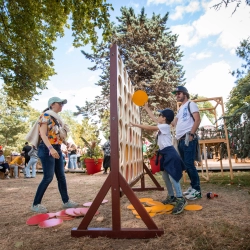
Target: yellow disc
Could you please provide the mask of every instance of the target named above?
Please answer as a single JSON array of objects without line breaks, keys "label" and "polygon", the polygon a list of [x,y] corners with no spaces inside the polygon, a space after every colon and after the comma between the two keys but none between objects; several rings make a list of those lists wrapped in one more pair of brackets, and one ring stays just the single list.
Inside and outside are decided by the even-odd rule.
[{"label": "yellow disc", "polygon": [[153,199],[151,198],[140,198],[139,201],[142,202],[153,201]]},{"label": "yellow disc", "polygon": [[165,214],[171,214],[172,212],[173,211],[169,211],[165,212]]},{"label": "yellow disc", "polygon": [[[145,209],[148,213],[151,212],[151,207],[144,207]],[[132,210],[132,212],[134,215],[138,215],[138,214],[137,210]]]},{"label": "yellow disc", "polygon": [[138,215],[138,212],[136,210],[132,210],[132,212],[134,215]]},{"label": "yellow disc", "polygon": [[163,203],[156,201],[152,200],[154,201],[148,201],[145,203],[149,206],[152,206],[163,205]]},{"label": "yellow disc", "polygon": [[149,213],[150,217],[154,217],[156,214],[157,213],[151,212]]},{"label": "yellow disc", "polygon": [[133,205],[131,204],[127,206],[127,210],[128,209],[134,210],[135,209]]},{"label": "yellow disc", "polygon": [[163,212],[161,211],[165,210],[165,205],[161,204],[163,205],[159,205],[153,206],[151,208],[151,212],[156,212],[154,213]]},{"label": "yellow disc", "polygon": [[146,92],[141,90],[137,90],[139,91],[134,92],[132,99],[133,102],[138,106],[143,106],[148,100],[148,96]]},{"label": "yellow disc", "polygon": [[197,211],[202,209],[202,206],[198,205],[188,205],[183,209],[191,211]]},{"label": "yellow disc", "polygon": [[166,204],[168,205],[165,205],[165,210],[166,212],[171,211],[173,210],[174,206],[170,204]]},{"label": "yellow disc", "polygon": [[163,210],[163,211],[156,214],[161,215],[167,213]]}]

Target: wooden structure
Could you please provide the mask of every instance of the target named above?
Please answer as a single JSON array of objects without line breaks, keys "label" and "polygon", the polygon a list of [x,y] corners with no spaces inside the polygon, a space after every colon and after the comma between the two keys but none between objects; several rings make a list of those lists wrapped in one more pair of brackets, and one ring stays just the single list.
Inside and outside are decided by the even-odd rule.
[{"label": "wooden structure", "polygon": [[[110,120],[111,154],[111,162],[112,170],[108,176],[78,228],[73,228],[71,232],[72,236],[77,237],[84,236],[97,237],[101,236],[113,238],[150,238],[162,235],[165,231],[158,228],[141,203],[134,193],[134,191],[155,190],[163,190],[152,174],[143,162],[142,149],[142,144],[139,129],[134,130],[128,127],[129,121],[140,122],[138,108],[132,102],[132,96],[133,88],[119,54],[117,45],[115,43],[110,50]],[[120,198],[122,194],[125,194],[138,213],[147,228],[121,228],[121,219]],[[88,226],[107,193],[111,189],[112,213],[112,228],[88,228]],[[146,189],[144,177],[145,173],[149,175],[156,187]],[[131,187],[141,180],[141,187],[133,189]]]},{"label": "wooden structure", "polygon": [[[231,157],[228,132],[226,122],[226,120],[223,120],[223,127],[224,133],[218,133],[218,122],[216,110],[218,106],[221,106],[222,116],[224,116],[224,109],[223,98],[221,97],[214,97],[212,98],[207,98],[192,100],[193,102],[200,103],[198,102],[214,101],[215,103],[214,107],[208,108],[201,108],[198,110],[203,111],[207,111],[211,112],[214,116],[216,122],[215,127],[215,136],[210,137],[206,138],[202,138],[199,140],[199,144],[201,148],[201,152],[203,152],[205,165],[205,170],[204,172],[203,163],[203,159],[201,163],[202,175],[203,179],[209,180],[208,168],[207,157],[206,147],[217,146],[217,147],[222,143],[226,143],[228,158],[230,170],[230,178],[233,179],[233,173]],[[223,171],[222,158],[221,156],[219,160],[220,162],[220,166],[222,175],[223,175]],[[177,109],[179,109],[181,105],[181,103],[177,103]]]}]

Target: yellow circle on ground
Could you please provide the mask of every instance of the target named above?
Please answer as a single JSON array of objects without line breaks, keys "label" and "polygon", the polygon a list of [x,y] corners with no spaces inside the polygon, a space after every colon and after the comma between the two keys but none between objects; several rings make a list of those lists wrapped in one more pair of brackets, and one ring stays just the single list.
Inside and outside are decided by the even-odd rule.
[{"label": "yellow circle on ground", "polygon": [[151,198],[140,198],[139,201],[142,202],[153,201],[153,199]]},{"label": "yellow circle on ground", "polygon": [[170,204],[166,204],[168,205],[165,205],[165,211],[168,212],[173,210],[174,206]]},{"label": "yellow circle on ground", "polygon": [[198,205],[188,205],[183,209],[191,211],[197,211],[202,209],[202,206]]},{"label": "yellow circle on ground", "polygon": [[156,201],[152,200],[154,201],[148,201],[145,203],[149,206],[152,206],[163,205],[163,203]]},{"label": "yellow circle on ground", "polygon": [[142,90],[137,90],[139,91],[134,92],[132,99],[133,102],[138,106],[143,106],[148,100],[148,96],[146,92]]},{"label": "yellow circle on ground", "polygon": [[[145,209],[148,213],[151,212],[152,208],[150,207],[144,207]],[[138,215],[138,213],[135,209],[133,211],[132,209],[132,213],[135,215]]]},{"label": "yellow circle on ground", "polygon": [[135,209],[133,205],[131,204],[127,206],[127,209],[131,209],[131,210]]},{"label": "yellow circle on ground", "polygon": [[163,205],[159,205],[153,206],[151,208],[151,212],[156,212],[154,213],[163,212],[161,211],[165,210],[165,205],[161,204]]}]

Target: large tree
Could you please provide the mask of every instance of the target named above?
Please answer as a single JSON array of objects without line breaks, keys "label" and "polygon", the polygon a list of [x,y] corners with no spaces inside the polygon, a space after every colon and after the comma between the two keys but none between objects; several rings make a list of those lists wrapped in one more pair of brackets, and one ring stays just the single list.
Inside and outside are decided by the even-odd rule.
[{"label": "large tree", "polygon": [[25,136],[28,132],[31,127],[39,116],[39,112],[35,110],[29,106],[21,107],[14,101],[11,103],[7,101],[6,94],[2,91],[0,91],[0,104],[1,102],[0,109],[0,143],[4,148],[5,151],[9,153],[10,150],[20,151],[24,144],[25,140]]},{"label": "large tree", "polygon": [[237,55],[244,60],[244,63],[242,63],[241,68],[233,72],[233,75],[236,75],[237,79],[236,84],[236,86],[231,90],[228,102],[226,103],[227,111],[228,115],[231,115],[238,114],[239,117],[243,112],[245,112],[250,116],[250,62],[250,39],[247,40],[243,40],[240,44],[236,51]]},{"label": "large tree", "polygon": [[63,36],[65,27],[69,28],[68,20],[70,19],[74,38],[74,46],[78,47],[87,44],[91,42],[93,46],[98,42],[97,29],[102,29],[102,37],[106,41],[110,34],[109,11],[111,5],[107,4],[105,0],[25,0],[0,0],[0,77],[4,82],[3,86],[9,97],[13,98],[21,103],[28,103],[34,95],[39,94],[41,90],[46,89],[46,83],[50,76],[55,75],[53,60],[53,51],[57,48],[52,45],[58,38]]},{"label": "large tree", "polygon": [[179,48],[176,44],[178,36],[172,33],[167,26],[168,13],[162,16],[154,14],[149,19],[142,8],[140,15],[136,15],[132,8],[121,7],[121,16],[117,17],[118,25],[113,27],[113,34],[109,43],[101,43],[96,46],[96,53],[90,54],[82,51],[86,58],[95,63],[95,65],[89,69],[94,71],[99,69],[103,70],[100,79],[96,84],[102,87],[102,91],[101,96],[96,97],[93,103],[87,102],[85,106],[79,109],[79,113],[97,114],[102,119],[109,114],[104,110],[109,110],[110,78],[109,73],[110,67],[109,50],[112,43],[118,44],[121,57],[125,65],[132,83],[136,90],[139,89],[145,90],[149,96],[149,102],[152,108],[162,109],[167,107],[176,108],[175,99],[171,92],[175,86],[183,84],[184,80],[184,74],[183,67],[179,64],[183,55]]}]

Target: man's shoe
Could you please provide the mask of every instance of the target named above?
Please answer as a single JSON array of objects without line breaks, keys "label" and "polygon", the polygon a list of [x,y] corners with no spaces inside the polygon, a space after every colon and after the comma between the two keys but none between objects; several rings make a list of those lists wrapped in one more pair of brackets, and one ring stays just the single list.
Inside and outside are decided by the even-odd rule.
[{"label": "man's shoe", "polygon": [[176,203],[176,197],[172,197],[171,199],[171,196],[167,196],[167,198],[161,202],[165,205],[170,204],[171,204],[175,205]]},{"label": "man's shoe", "polygon": [[106,170],[105,172],[104,170],[103,174],[107,174]]},{"label": "man's shoe", "polygon": [[185,198],[189,200],[194,200],[202,198],[201,192],[194,189],[193,188],[189,195],[186,195]]},{"label": "man's shoe", "polygon": [[68,202],[63,204],[63,207],[66,208],[73,208],[78,207],[78,203],[77,203],[73,201],[69,200]]},{"label": "man's shoe", "polygon": [[187,204],[187,200],[186,202],[185,198],[181,197],[182,198],[176,198],[176,204],[172,211],[173,212],[171,213],[176,215],[181,213],[184,209]]},{"label": "man's shoe", "polygon": [[10,179],[9,175],[5,175],[5,179]]},{"label": "man's shoe", "polygon": [[46,213],[49,211],[46,209],[47,208],[40,204],[36,205],[33,205],[31,206],[31,210],[38,213]]},{"label": "man's shoe", "polygon": [[184,196],[189,195],[193,188],[191,186],[189,187],[188,188],[184,193],[183,191],[183,195],[186,195]]}]

